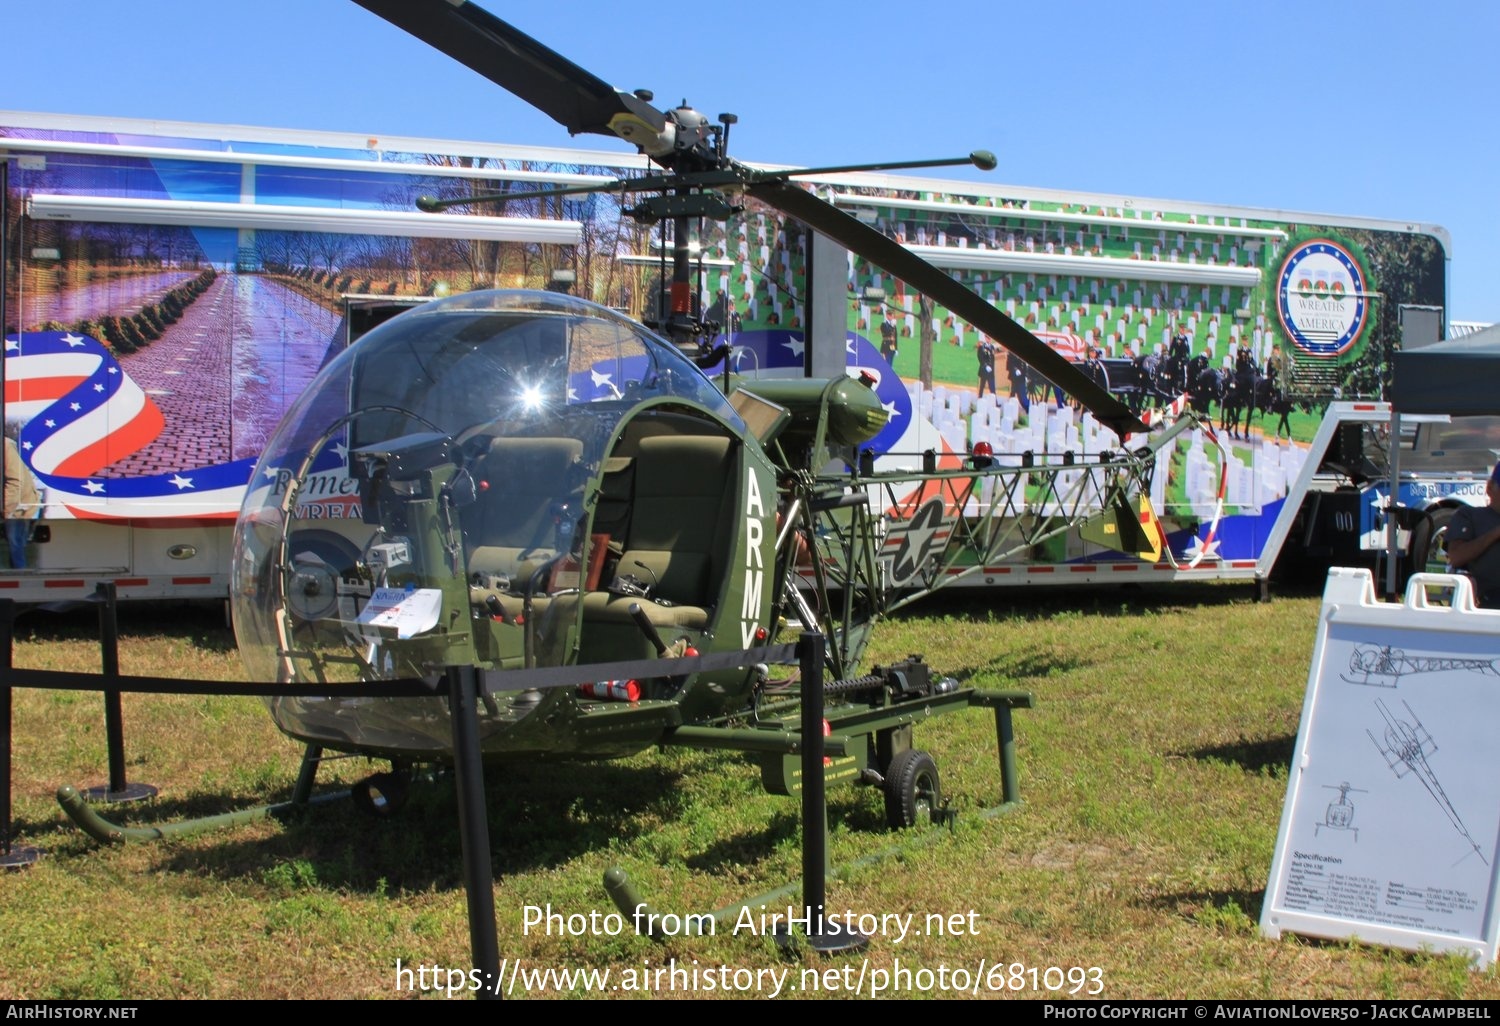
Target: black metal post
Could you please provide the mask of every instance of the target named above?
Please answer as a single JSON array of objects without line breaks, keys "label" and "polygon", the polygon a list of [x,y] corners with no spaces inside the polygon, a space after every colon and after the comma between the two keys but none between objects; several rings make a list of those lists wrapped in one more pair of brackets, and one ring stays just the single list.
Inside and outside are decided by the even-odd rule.
[{"label": "black metal post", "polygon": [[[823,730],[824,710],[823,681],[825,638],[821,633],[808,632],[802,635],[799,644],[801,693],[802,778],[801,809],[803,829],[802,859],[804,912],[811,924],[813,916],[821,928],[826,896],[827,837],[826,820],[826,786],[823,765],[825,750]],[[819,927],[815,935],[822,935]]]},{"label": "black metal post", "polygon": [[[13,652],[13,626],[14,602],[6,599],[0,609],[0,664],[6,672],[6,679],[0,689],[0,728],[3,728],[4,758],[0,770],[3,775],[0,779],[0,856],[9,856],[11,852],[11,784],[12,726],[12,693],[8,673],[12,666]],[[0,169],[5,166],[0,160]]]},{"label": "black metal post", "polygon": [[[114,792],[124,790],[126,783],[121,696],[117,689],[107,687],[104,692],[109,771],[109,791]],[[116,591],[113,581],[97,584],[96,591],[102,599],[98,612],[101,646],[101,672],[108,682],[119,676],[118,629],[115,605]]]},{"label": "black metal post", "polygon": [[801,689],[802,786],[801,803],[803,834],[803,897],[809,943],[814,950],[824,954],[838,954],[864,949],[870,938],[826,916],[827,826],[824,725],[824,672],[826,639],[820,632],[803,633],[799,642]]},{"label": "black metal post", "polygon": [[105,680],[104,693],[109,779],[107,786],[88,788],[85,793],[90,800],[114,803],[139,800],[156,796],[159,790],[153,785],[128,783],[126,776],[121,692],[110,684],[119,677],[119,643],[117,609],[117,587],[113,581],[99,583],[95,590],[98,612],[101,653],[101,671]]},{"label": "black metal post", "polygon": [[[12,759],[12,690],[8,677],[13,664],[13,628],[16,611],[15,601],[8,599],[0,599],[0,673],[4,678],[0,685],[0,729],[3,733],[3,757],[0,761],[0,867],[21,868],[34,863],[41,856],[37,848],[12,845],[11,763]],[[4,161],[0,158],[0,169],[4,168]]]},{"label": "black metal post", "polygon": [[449,666],[447,672],[459,820],[473,964],[485,986],[474,993],[477,999],[500,999],[499,954],[483,774],[477,719],[477,670],[471,666]]}]

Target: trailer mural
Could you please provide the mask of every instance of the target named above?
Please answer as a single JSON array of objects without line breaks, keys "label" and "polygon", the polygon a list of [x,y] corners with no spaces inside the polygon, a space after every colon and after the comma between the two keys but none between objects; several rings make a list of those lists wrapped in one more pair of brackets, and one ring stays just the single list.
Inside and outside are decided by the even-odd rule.
[{"label": "trailer mural", "polygon": [[[1304,223],[1259,212],[1213,213],[1097,203],[866,188],[835,193],[835,201],[954,274],[1141,410],[1192,407],[1207,423],[1159,454],[1151,501],[1168,532],[1166,559],[1197,566],[1203,558],[1252,564],[1258,559],[1331,401],[1381,398],[1387,390],[1401,304],[1444,305],[1446,257],[1440,229]],[[882,339],[896,373],[913,384],[919,417],[930,429],[913,446],[961,455],[981,445],[1002,461],[1105,450],[1127,444],[1069,407],[1026,368],[987,347],[987,340],[879,270],[854,266],[852,329]],[[1119,560],[1119,554],[1072,537],[1056,539],[1040,557],[1048,563]],[[1364,496],[1359,532],[1375,541],[1378,493]]]},{"label": "trailer mural", "polygon": [[[457,214],[414,214],[416,195],[449,197],[625,177],[644,165],[624,155],[404,140],[400,147],[343,136],[179,126],[0,113],[0,148],[14,155],[7,194],[5,410],[44,489],[43,523],[103,520],[144,529],[232,522],[252,464],[284,410],[349,337],[347,295],[402,301],[485,287],[564,288],[649,322],[659,304],[668,229],[625,217],[618,194],[522,199]],[[1272,212],[871,175],[844,175],[813,184],[839,206],[944,267],[1141,409],[1194,407],[1211,425],[1162,450],[1151,500],[1172,531],[1167,559],[1254,558],[1330,401],[1384,392],[1400,304],[1444,305],[1446,257],[1441,229],[1353,219],[1330,224]],[[1001,460],[1053,460],[1125,445],[948,312],[862,260],[816,283],[808,275],[809,238],[801,227],[755,205],[723,224],[705,222],[690,242],[700,256],[697,302],[729,343],[728,369],[745,374],[805,374],[809,289],[836,290],[846,305],[848,371],[871,379],[892,420],[870,448],[887,466],[917,460],[928,450],[951,467],[982,443]],[[138,568],[130,556],[75,544],[35,546],[37,569]],[[1033,557],[1059,562],[1119,556],[1061,537]],[[204,560],[220,560],[221,545],[203,543]]]}]

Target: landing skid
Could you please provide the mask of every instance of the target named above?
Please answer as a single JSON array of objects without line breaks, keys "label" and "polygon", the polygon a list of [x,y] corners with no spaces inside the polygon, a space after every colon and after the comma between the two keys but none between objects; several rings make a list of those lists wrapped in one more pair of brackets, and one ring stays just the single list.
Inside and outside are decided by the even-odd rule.
[{"label": "landing skid", "polygon": [[271,818],[281,818],[306,808],[350,797],[350,792],[346,790],[315,796],[311,792],[322,748],[310,745],[305,752],[292,797],[289,801],[153,826],[132,827],[115,824],[98,813],[81,792],[71,785],[63,785],[56,793],[58,803],[74,824],[102,844],[155,841],[189,836],[208,831],[238,826]]}]

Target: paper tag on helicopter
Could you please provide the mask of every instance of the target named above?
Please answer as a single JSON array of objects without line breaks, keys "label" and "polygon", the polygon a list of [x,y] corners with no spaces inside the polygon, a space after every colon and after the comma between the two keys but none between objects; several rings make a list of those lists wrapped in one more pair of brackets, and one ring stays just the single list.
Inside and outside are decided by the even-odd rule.
[{"label": "paper tag on helicopter", "polygon": [[429,630],[436,625],[441,610],[442,592],[438,589],[419,589],[412,591],[396,588],[382,588],[375,590],[358,617],[358,622],[367,636],[375,637],[391,630],[395,630],[397,639],[406,639]]}]

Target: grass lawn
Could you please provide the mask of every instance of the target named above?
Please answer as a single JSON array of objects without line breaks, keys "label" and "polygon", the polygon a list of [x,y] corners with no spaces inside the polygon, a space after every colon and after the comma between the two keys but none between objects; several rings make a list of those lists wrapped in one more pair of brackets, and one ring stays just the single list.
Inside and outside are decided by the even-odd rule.
[{"label": "grass lawn", "polygon": [[[707,969],[742,970],[748,996],[767,996],[777,975],[800,997],[884,980],[900,995],[921,996],[962,967],[984,996],[1043,997],[1051,983],[1112,999],[1159,997],[1280,998],[1500,998],[1500,976],[1454,958],[1290,937],[1269,942],[1257,930],[1316,628],[1318,594],[1281,592],[1273,603],[1253,604],[1248,584],[1136,589],[951,593],[900,615],[875,630],[873,661],[922,652],[941,670],[980,687],[1031,689],[1038,707],[1015,714],[1023,806],[1001,817],[980,815],[999,795],[993,720],[978,710],[918,726],[916,744],[932,753],[960,816],[955,829],[889,835],[878,792],[844,787],[830,791],[831,861],[849,867],[829,887],[830,909],[892,918],[863,955],[842,959],[783,953],[756,929],[656,941],[583,924],[612,910],[600,877],[619,865],[661,912],[708,911],[775,890],[801,872],[797,802],[762,794],[756,770],[738,756],[673,750],[612,763],[497,767],[487,779],[500,950],[527,970],[608,969],[605,996],[638,997],[656,969],[697,967],[700,976],[656,979],[655,997],[710,996]],[[466,969],[470,949],[451,784],[422,785],[396,817],[372,821],[344,803],[316,808],[292,822],[269,821],[178,841],[101,849],[65,822],[51,796],[60,783],[100,784],[106,767],[101,701],[91,694],[18,690],[14,708],[14,809],[21,839],[48,851],[37,866],[6,876],[0,889],[0,993],[11,998],[395,998],[400,965]],[[285,799],[301,755],[254,700],[125,696],[130,778],[162,787],[158,800],[108,814],[141,823]],[[243,677],[218,611],[150,609],[123,611],[122,672]],[[98,666],[92,621],[26,615],[17,634],[16,665],[88,670]],[[586,982],[541,980],[528,996],[596,996]],[[581,931],[527,924],[528,906],[574,919]],[[329,766],[320,779],[357,779],[373,769],[362,759]]]}]

